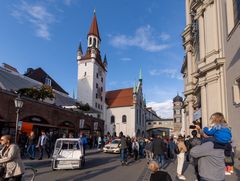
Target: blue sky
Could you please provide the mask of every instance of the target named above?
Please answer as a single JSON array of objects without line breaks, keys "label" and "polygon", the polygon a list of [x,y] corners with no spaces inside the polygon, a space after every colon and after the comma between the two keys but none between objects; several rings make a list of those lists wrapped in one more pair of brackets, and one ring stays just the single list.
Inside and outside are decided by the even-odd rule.
[{"label": "blue sky", "polygon": [[93,10],[96,9],[98,23],[101,39],[101,52],[102,58],[106,52],[108,63],[108,68],[106,88],[109,90],[132,87],[138,79],[140,67],[142,67],[143,81],[143,93],[146,98],[147,105],[152,106],[161,117],[172,117],[172,99],[178,92],[182,96],[183,88],[183,81],[180,72],[184,54],[182,46],[181,34],[185,26],[185,8],[183,0],[102,0],[45,0],[39,1],[31,0],[13,0],[11,1],[0,1],[0,63],[7,63],[17,68],[19,72],[24,73],[28,67],[36,68],[41,67],[53,78],[71,95],[77,87],[77,71],[76,52],[80,41],[82,42],[83,52],[87,47],[87,36],[93,17]]}]

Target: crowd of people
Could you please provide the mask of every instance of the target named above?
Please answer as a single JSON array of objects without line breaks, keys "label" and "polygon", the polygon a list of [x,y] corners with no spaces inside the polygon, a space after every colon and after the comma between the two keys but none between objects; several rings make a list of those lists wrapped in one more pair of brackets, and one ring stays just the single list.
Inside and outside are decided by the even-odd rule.
[{"label": "crowd of people", "polygon": [[[159,135],[155,135],[146,138],[142,137],[133,137],[125,136],[121,131],[118,137],[109,133],[103,136],[99,135],[92,137],[84,135],[81,131],[76,137],[73,133],[61,136],[71,138],[78,137],[84,149],[90,148],[96,148],[100,150],[103,146],[109,143],[116,138],[120,139],[119,143],[121,164],[122,166],[127,165],[130,158],[136,160],[146,157],[148,166],[152,173],[150,179],[151,181],[155,181],[159,180],[164,181],[172,181],[171,175],[165,171],[166,168],[171,161],[177,160],[177,167],[176,171],[178,180],[186,180],[186,178],[183,174],[183,168],[184,162],[191,162],[194,167],[197,181],[222,181],[225,179],[225,175],[230,175],[233,173],[235,144],[232,139],[231,130],[224,118],[222,113],[216,112],[211,117],[211,125],[202,129],[199,123],[195,123],[194,128],[191,132],[191,136],[173,136],[169,139],[163,138]],[[44,152],[48,158],[49,158],[53,152],[55,142],[58,137],[52,133],[46,133],[45,131],[41,131],[41,135],[37,137],[33,131],[26,137],[19,137],[18,142],[18,146],[12,142],[12,137],[9,135],[3,135],[0,140],[1,144],[0,159],[0,179],[10,181],[20,181],[24,172],[24,167],[20,156],[27,153],[29,159],[36,159],[36,150],[39,150],[38,157],[39,161],[44,158]]]}]

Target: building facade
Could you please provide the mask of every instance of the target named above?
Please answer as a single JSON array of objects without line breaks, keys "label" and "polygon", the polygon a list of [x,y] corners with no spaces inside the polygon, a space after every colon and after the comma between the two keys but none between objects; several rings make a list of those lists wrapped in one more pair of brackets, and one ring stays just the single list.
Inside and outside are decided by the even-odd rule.
[{"label": "building facade", "polygon": [[239,95],[240,90],[239,86],[240,68],[240,55],[239,51],[240,33],[239,29],[240,11],[240,4],[239,0],[186,0],[186,26],[182,35],[183,39],[183,44],[185,52],[185,57],[181,72],[183,73],[184,81],[184,110],[186,125],[186,135],[191,131],[187,128],[195,118],[194,115],[198,115],[197,118],[201,122],[202,126],[208,126],[210,122],[209,119],[214,112],[222,112],[225,116],[227,121],[232,128],[233,138],[237,141],[237,145],[240,145],[240,142],[237,136],[237,132],[240,128],[238,121],[240,113],[239,104],[240,106]]}]

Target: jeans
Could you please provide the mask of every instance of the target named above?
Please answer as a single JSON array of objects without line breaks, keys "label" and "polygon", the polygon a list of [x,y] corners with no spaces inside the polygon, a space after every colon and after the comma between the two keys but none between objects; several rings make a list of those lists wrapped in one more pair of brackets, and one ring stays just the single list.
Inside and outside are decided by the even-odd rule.
[{"label": "jeans", "polygon": [[160,154],[156,156],[156,160],[158,161],[162,168],[164,166],[165,162],[165,158],[164,154]]},{"label": "jeans", "polygon": [[35,144],[32,144],[28,145],[27,150],[28,155],[29,154],[31,158],[35,158]]},{"label": "jeans", "polygon": [[127,149],[121,149],[121,161],[123,162],[127,162]]}]

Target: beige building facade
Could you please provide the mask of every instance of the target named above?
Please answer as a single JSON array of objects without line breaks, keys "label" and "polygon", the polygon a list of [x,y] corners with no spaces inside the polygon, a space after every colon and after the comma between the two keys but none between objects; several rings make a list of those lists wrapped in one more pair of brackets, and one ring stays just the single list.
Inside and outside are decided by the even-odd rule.
[{"label": "beige building facade", "polygon": [[182,35],[185,54],[184,62],[182,66],[182,70],[184,81],[184,97],[185,133],[186,135],[190,134],[189,125],[196,119],[200,120],[203,126],[208,126],[210,122],[209,119],[214,112],[222,112],[225,116],[227,121],[232,128],[233,136],[239,147],[240,142],[237,138],[237,132],[240,128],[239,118],[240,114],[240,32],[239,22],[240,16],[240,1],[236,0],[186,0],[186,26]]}]

